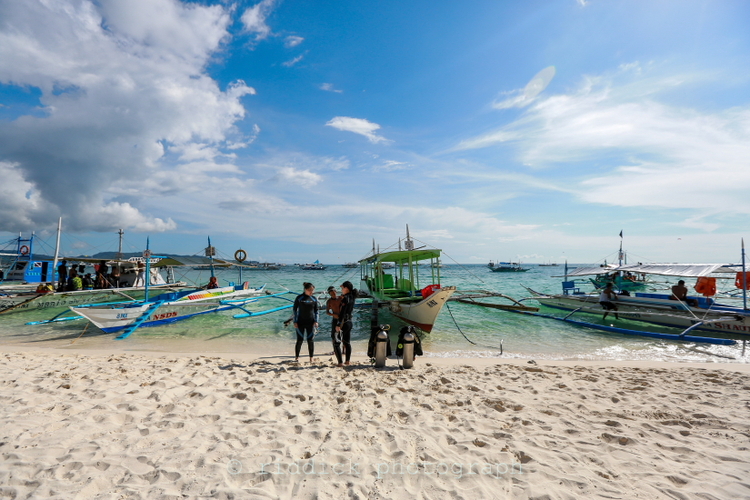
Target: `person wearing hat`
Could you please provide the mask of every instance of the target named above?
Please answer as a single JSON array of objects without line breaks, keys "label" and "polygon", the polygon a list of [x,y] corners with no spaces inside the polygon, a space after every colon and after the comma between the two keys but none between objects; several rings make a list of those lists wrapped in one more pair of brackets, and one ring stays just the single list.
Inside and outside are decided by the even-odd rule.
[{"label": "person wearing hat", "polygon": [[339,312],[334,329],[333,342],[334,350],[339,366],[349,365],[351,356],[351,342],[352,316],[355,299],[353,292],[353,284],[349,281],[345,281],[341,286],[342,294]]}]

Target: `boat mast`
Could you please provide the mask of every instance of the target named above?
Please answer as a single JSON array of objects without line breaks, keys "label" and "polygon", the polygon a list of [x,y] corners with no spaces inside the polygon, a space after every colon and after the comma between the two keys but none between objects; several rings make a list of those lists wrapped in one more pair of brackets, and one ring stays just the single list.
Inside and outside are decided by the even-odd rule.
[{"label": "boat mast", "polygon": [[[53,260],[52,273],[53,278],[57,269],[59,253],[61,233],[61,225],[62,217],[59,217],[58,224],[55,251]],[[58,279],[59,281],[59,276]]]},{"label": "boat mast", "polygon": [[744,238],[742,238],[742,268],[743,278],[742,282],[743,288],[743,309],[747,310],[747,285],[746,264],[745,249],[744,242]]},{"label": "boat mast", "polygon": [[146,249],[143,254],[145,261],[145,274],[144,279],[145,285],[144,298],[144,302],[148,302],[149,296],[150,272],[150,260],[151,254],[150,249],[150,239],[151,238],[147,237],[147,242]]},{"label": "boat mast", "polygon": [[[118,261],[122,259],[122,249],[123,237],[124,233],[123,229],[119,229],[118,231],[119,239],[118,249],[117,258]],[[119,263],[118,266],[119,268]]]},{"label": "boat mast", "polygon": [[215,252],[213,247],[211,246],[210,237],[211,236],[207,237],[208,241],[208,246],[206,249],[206,256],[208,256],[210,260],[210,276],[214,278],[214,273],[213,256]]}]

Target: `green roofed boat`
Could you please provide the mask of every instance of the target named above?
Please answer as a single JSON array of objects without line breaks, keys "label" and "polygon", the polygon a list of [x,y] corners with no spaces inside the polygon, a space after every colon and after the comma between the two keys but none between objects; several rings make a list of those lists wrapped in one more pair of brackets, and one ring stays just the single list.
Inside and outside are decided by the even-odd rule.
[{"label": "green roofed boat", "polygon": [[[443,287],[440,282],[440,270],[439,261],[441,249],[421,247],[416,249],[407,225],[407,235],[402,249],[400,240],[398,250],[379,252],[374,247],[371,255],[359,261],[361,274],[361,290],[378,302],[387,303],[390,311],[394,316],[427,332],[431,331],[439,313],[446,302],[456,290],[454,286]],[[426,261],[431,266],[420,269],[420,263]],[[392,266],[392,271],[385,271]]]}]

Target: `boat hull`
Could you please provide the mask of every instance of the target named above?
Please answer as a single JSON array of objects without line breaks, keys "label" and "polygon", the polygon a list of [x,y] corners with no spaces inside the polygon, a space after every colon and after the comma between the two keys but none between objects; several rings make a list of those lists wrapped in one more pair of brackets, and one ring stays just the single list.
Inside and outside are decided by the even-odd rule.
[{"label": "boat hull", "polygon": [[[628,319],[663,326],[685,329],[693,327],[698,330],[727,334],[750,335],[750,315],[745,311],[734,307],[715,305],[710,309],[691,307],[681,303],[663,298],[644,297],[637,294],[635,297],[619,296],[615,302],[618,308],[617,315],[622,319]],[[538,294],[535,298],[539,303],[547,307],[565,311],[575,311],[601,315],[605,312],[598,301],[598,295],[546,295]],[[610,317],[614,320],[614,311],[610,311]]]},{"label": "boat hull", "polygon": [[[250,300],[261,295],[264,288],[236,290],[232,292],[222,293],[209,290],[205,291],[197,291],[178,300],[166,302],[159,306],[148,319],[140,323],[139,328],[162,325],[179,321],[200,315],[234,309],[245,300]],[[110,333],[119,331],[135,323],[145,314],[155,302],[151,301],[146,303],[99,305],[88,307],[70,307],[73,312],[87,319],[103,331]],[[231,301],[238,301],[235,306]]]},{"label": "boat hull", "polygon": [[431,332],[438,315],[445,304],[451,296],[456,291],[456,287],[444,287],[437,290],[429,296],[419,301],[391,300],[389,303],[389,309],[392,314],[402,320],[419,328],[427,333]]}]

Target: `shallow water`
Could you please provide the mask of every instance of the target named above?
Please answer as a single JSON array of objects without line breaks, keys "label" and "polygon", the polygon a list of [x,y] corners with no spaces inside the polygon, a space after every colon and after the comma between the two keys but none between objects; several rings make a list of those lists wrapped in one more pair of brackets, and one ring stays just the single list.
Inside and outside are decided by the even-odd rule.
[{"label": "shallow water", "polygon": [[[547,319],[527,316],[450,301],[442,311],[432,332],[423,336],[423,348],[427,357],[479,357],[570,360],[652,360],[671,361],[750,362],[750,353],[743,351],[742,341],[736,346],[701,345],[612,334],[566,324]],[[113,349],[125,351],[251,353],[276,357],[292,355],[295,336],[292,328],[282,326],[291,309],[255,318],[233,319],[230,312],[200,316],[170,325],[140,329],[126,340],[116,341],[113,334],[104,334],[82,320],[48,325],[26,326],[26,322],[50,318],[54,313],[43,311],[0,316],[0,344],[24,345],[62,349]],[[441,271],[443,285],[456,285],[460,290],[485,289],[522,299],[531,295],[524,287],[550,293],[559,291],[563,266],[555,267],[528,265],[530,271],[523,273],[492,273],[484,265],[446,265]],[[256,286],[266,283],[269,290],[280,291],[287,289],[300,292],[304,281],[311,281],[321,293],[331,284],[338,287],[346,278],[358,286],[359,270],[330,265],[325,271],[303,271],[292,265],[277,271],[244,271],[242,279]],[[365,355],[370,324],[370,309],[358,308],[355,312],[352,340],[354,354]],[[321,327],[316,340],[316,355],[323,357],[332,351],[329,338],[330,320],[321,313]],[[176,278],[204,285],[208,280],[208,273],[192,270]],[[218,275],[222,286],[229,281],[240,281],[237,271],[219,271]],[[279,299],[265,299],[253,308],[259,310],[280,305]],[[401,323],[381,309],[379,321],[392,323],[395,331]],[[638,329],[638,323],[620,322],[617,326]],[[419,275],[426,276],[431,271],[423,266]],[[600,321],[601,317],[587,317],[587,321]],[[536,306],[536,301],[528,300],[524,304]],[[655,287],[669,287],[666,282]]]}]

